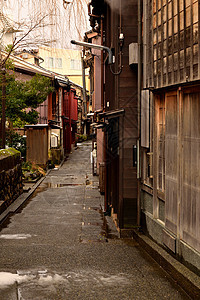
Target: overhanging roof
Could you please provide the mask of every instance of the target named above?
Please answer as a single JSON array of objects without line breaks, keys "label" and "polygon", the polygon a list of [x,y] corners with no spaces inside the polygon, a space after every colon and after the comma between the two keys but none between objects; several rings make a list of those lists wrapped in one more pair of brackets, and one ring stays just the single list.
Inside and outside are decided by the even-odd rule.
[{"label": "overhanging roof", "polygon": [[118,110],[113,110],[105,112],[98,113],[99,116],[105,118],[109,119],[110,118],[114,118],[119,117],[124,115],[125,111],[124,109],[116,109]]}]

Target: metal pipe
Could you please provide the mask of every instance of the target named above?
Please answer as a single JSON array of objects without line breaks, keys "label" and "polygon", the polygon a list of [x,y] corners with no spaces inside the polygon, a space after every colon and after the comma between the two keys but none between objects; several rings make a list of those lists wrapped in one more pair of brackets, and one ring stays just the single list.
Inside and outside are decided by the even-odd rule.
[{"label": "metal pipe", "polygon": [[87,113],[87,105],[86,92],[86,88],[85,73],[85,66],[83,56],[83,52],[82,55],[81,59],[82,65],[82,76],[83,92],[83,96],[84,112],[84,117],[86,117]]},{"label": "metal pipe", "polygon": [[96,45],[91,43],[83,42],[79,41],[71,40],[71,43],[76,45],[83,46],[88,48],[92,48],[97,49],[102,51],[103,50],[107,51],[108,53],[108,64],[113,64],[113,55],[111,49],[108,47],[100,45]]},{"label": "metal pipe", "polygon": [[[101,109],[104,109],[105,108],[104,101],[104,59],[102,51],[101,54]],[[103,18],[101,18],[101,45],[103,45]]]},{"label": "metal pipe", "polygon": [[141,92],[142,72],[142,61],[141,63],[142,57],[141,53],[142,41],[142,0],[138,0],[138,149],[138,157],[137,166],[138,164],[137,175],[138,182],[137,187],[138,187],[137,204],[137,225],[140,226],[141,205],[141,201],[140,184],[140,165],[141,155],[140,151],[141,137],[141,120],[140,122],[141,114]]}]

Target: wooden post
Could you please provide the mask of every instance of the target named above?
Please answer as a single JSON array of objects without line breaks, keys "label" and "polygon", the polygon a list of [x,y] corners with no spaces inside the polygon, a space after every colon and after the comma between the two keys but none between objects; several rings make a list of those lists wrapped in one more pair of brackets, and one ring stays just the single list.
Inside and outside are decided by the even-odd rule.
[{"label": "wooden post", "polygon": [[178,127],[178,146],[177,153],[178,151],[177,160],[178,180],[178,190],[177,197],[178,195],[177,208],[177,253],[180,254],[180,240],[182,237],[182,224],[181,215],[182,211],[181,211],[183,187],[182,182],[183,178],[182,174],[183,170],[183,165],[182,156],[183,158],[182,151],[182,111],[183,93],[180,87],[177,92],[177,99]]},{"label": "wooden post", "polygon": [[154,109],[153,114],[154,112],[153,120],[154,124],[153,125],[153,135],[154,139],[153,148],[153,172],[154,176],[153,183],[153,216],[154,218],[158,218],[159,210],[158,212],[158,208],[157,189],[157,183],[158,173],[158,169],[157,165],[158,165],[157,161],[158,151],[157,132],[158,113],[158,106],[159,96],[156,95],[154,98]]}]

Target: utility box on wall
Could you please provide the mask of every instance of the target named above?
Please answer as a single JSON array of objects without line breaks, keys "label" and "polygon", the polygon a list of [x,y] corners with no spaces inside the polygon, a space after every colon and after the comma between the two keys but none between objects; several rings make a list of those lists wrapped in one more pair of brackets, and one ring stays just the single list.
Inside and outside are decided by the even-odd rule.
[{"label": "utility box on wall", "polygon": [[27,156],[27,161],[40,165],[46,165],[46,164],[48,160],[48,134],[49,126],[46,124],[39,124],[37,125],[26,125],[25,127],[27,131],[27,153],[26,158]]},{"label": "utility box on wall", "polygon": [[138,64],[138,43],[133,43],[129,44],[129,65],[136,64]]}]

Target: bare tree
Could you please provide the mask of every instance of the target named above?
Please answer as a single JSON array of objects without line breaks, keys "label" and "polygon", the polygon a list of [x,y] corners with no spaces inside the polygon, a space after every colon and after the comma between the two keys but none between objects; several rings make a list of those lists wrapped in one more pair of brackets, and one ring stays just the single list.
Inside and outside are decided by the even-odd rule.
[{"label": "bare tree", "polygon": [[[89,2],[89,0],[70,0],[72,1],[67,0],[63,0],[63,5],[64,7],[67,11],[69,26],[69,28],[73,30],[73,27],[76,29],[79,39],[82,39],[83,37],[83,33],[89,28],[88,19],[87,9],[86,9]],[[74,26],[70,25],[73,24],[73,25]]]},{"label": "bare tree", "polygon": [[[18,49],[31,48],[39,47],[39,45],[49,45],[63,48],[67,48],[71,47],[70,40],[78,38],[82,39],[84,33],[89,27],[87,12],[87,6],[88,0],[0,0],[0,71],[2,78],[2,116],[1,120],[2,142],[2,146],[5,147],[5,107],[6,85],[5,79],[6,77],[6,64],[11,54]],[[7,41],[5,37],[11,34],[12,36],[12,41]],[[7,11],[7,16],[3,13]]]},{"label": "bare tree", "polygon": [[[89,22],[87,14],[87,5],[90,0],[6,0],[4,4],[4,9],[8,11],[14,20],[21,23],[25,16],[29,16],[29,18],[35,21],[38,17],[38,15],[44,12],[49,15],[48,22],[53,25],[49,27],[42,27],[37,31],[38,35],[43,36],[43,39],[47,38],[50,40],[52,39],[51,47],[63,48],[67,48],[71,47],[70,42],[71,39],[82,38],[85,31],[89,30]],[[53,10],[53,14],[51,13]]]}]

